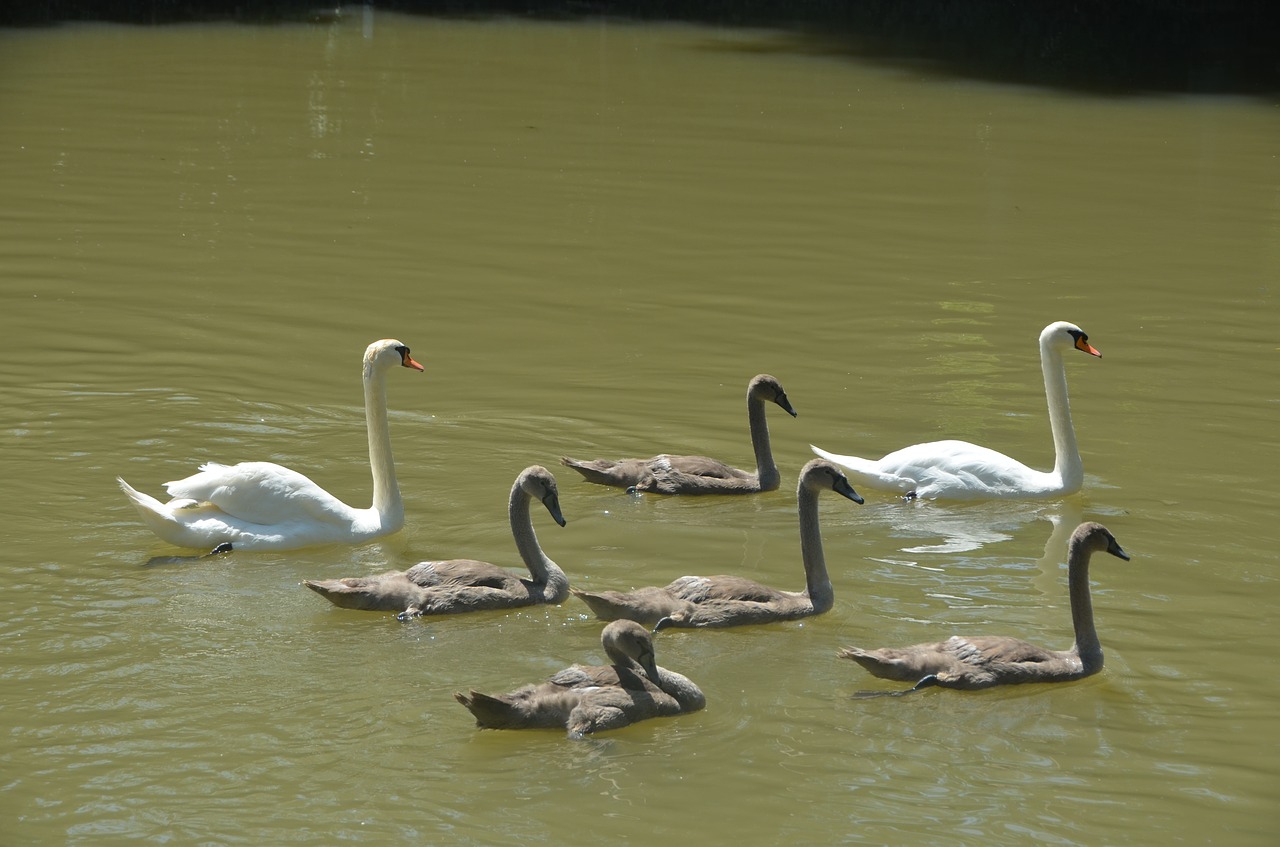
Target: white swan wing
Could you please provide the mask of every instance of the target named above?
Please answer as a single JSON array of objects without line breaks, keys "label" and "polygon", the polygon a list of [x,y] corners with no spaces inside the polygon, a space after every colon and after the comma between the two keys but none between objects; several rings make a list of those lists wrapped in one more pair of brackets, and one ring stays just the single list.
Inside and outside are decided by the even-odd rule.
[{"label": "white swan wing", "polygon": [[977,499],[981,498],[1032,497],[1061,489],[1055,474],[1036,471],[1000,452],[964,441],[944,440],[913,445],[891,453],[878,460],[834,454],[813,446],[815,453],[846,468],[854,484],[902,493],[913,492],[920,498]]},{"label": "white swan wing", "polygon": [[958,499],[1016,497],[1029,497],[1054,488],[1054,475],[1034,470],[998,451],[963,441],[947,440],[914,445],[888,454],[877,463],[881,474],[914,480],[916,495],[927,499],[940,497]]},{"label": "white swan wing", "polygon": [[165,487],[172,498],[210,504],[233,518],[261,525],[275,525],[301,521],[350,521],[353,510],[301,473],[274,463],[264,462],[250,462],[228,465],[210,462],[201,466],[200,472],[184,479],[166,483]]}]

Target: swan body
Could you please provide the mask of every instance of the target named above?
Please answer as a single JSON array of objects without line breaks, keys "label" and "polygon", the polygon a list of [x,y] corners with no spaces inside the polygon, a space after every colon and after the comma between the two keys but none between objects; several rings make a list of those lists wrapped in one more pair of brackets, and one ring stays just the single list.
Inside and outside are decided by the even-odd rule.
[{"label": "swan body", "polygon": [[838,656],[853,660],[877,677],[915,683],[914,690],[932,685],[957,689],[979,689],[1008,684],[1070,681],[1097,673],[1103,666],[1103,654],[1095,628],[1089,586],[1088,566],[1093,553],[1103,551],[1125,560],[1130,558],[1109,531],[1099,523],[1087,522],[1077,526],[1068,543],[1069,591],[1076,642],[1066,651],[1049,650],[1015,638],[1002,636],[970,637],[953,636],[946,641],[905,647],[867,650],[851,646],[839,652]]},{"label": "swan body", "polygon": [[594,593],[573,589],[572,593],[587,604],[598,617],[605,620],[630,619],[659,630],[669,627],[694,628],[724,627],[794,619],[824,613],[834,604],[834,594],[825,563],[818,521],[818,493],[829,489],[857,503],[863,502],[840,469],[823,459],[814,459],[805,465],[800,475],[797,492],[802,554],[806,576],[806,590],[799,592],[782,591],[738,576],[684,576],[663,587],[646,587],[628,593],[610,592]]},{"label": "swan body", "polygon": [[357,543],[400,530],[404,522],[404,507],[396,480],[387,419],[385,374],[396,365],[422,372],[423,367],[411,357],[409,348],[393,338],[370,343],[363,358],[364,397],[374,491],[372,507],[363,510],[349,506],[297,471],[270,462],[247,462],[229,466],[209,461],[193,476],[164,484],[171,499],[166,503],[136,490],[120,477],[118,483],[146,525],[163,540],[180,547],[246,551],[283,550],[324,543]]},{"label": "swan body", "polygon": [[1054,497],[1078,492],[1083,483],[1083,468],[1070,415],[1063,351],[1073,348],[1100,358],[1102,354],[1088,343],[1088,336],[1075,324],[1055,321],[1043,330],[1038,341],[1055,452],[1055,464],[1052,472],[1037,471],[997,451],[963,441],[947,440],[913,445],[891,453],[878,460],[836,454],[811,445],[813,452],[845,468],[857,486],[903,494],[909,498],[974,500],[979,499],[1021,498],[1025,499]]},{"label": "swan body", "polygon": [[748,385],[747,400],[750,431],[757,464],[756,472],[742,470],[705,456],[680,456],[663,454],[647,459],[597,460],[579,460],[563,457],[561,463],[579,472],[589,482],[665,494],[754,493],[778,489],[780,476],[772,454],[764,405],[766,401],[776,403],[793,417],[797,415],[778,380],[768,374],[759,374]]},{"label": "swan body", "polygon": [[529,505],[531,500],[539,500],[559,526],[564,526],[555,478],[544,467],[532,466],[521,472],[512,487],[509,502],[510,524],[517,548],[531,576],[527,579],[510,570],[485,562],[466,559],[421,562],[408,570],[374,576],[324,580],[303,580],[305,585],[340,608],[398,612],[400,618],[560,603],[568,596],[569,584],[566,575],[541,549],[533,528]]},{"label": "swan body", "polygon": [[684,676],[656,665],[651,634],[638,624],[626,620],[609,623],[600,635],[610,666],[573,666],[557,673],[544,683],[526,686],[505,695],[488,695],[473,690],[468,694],[456,693],[454,697],[474,715],[478,727],[500,729],[565,728],[571,737],[620,728],[648,718],[677,715],[703,709],[706,699],[698,686]]}]

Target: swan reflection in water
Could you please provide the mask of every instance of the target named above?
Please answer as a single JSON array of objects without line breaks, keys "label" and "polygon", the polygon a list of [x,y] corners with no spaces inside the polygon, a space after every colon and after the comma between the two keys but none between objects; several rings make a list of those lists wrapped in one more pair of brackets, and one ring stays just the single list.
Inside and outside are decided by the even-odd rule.
[{"label": "swan reflection in water", "polygon": [[1055,549],[1060,551],[1071,531],[1083,518],[1083,504],[1077,496],[1053,502],[1029,502],[995,501],[980,503],[939,505],[928,502],[918,502],[905,509],[899,504],[890,504],[883,509],[872,508],[862,511],[874,521],[884,519],[889,526],[888,535],[908,541],[909,545],[901,548],[901,552],[915,554],[950,554],[977,551],[991,545],[1016,539],[1033,523],[1047,520],[1053,527],[1045,548],[1045,558],[1052,558]]},{"label": "swan reflection in water", "polygon": [[908,556],[890,559],[881,557],[879,561],[893,566],[945,571],[956,554],[972,554],[1003,542],[1033,538],[1039,522],[1049,522],[1050,530],[1044,542],[1042,554],[1036,561],[1034,582],[1039,593],[1051,596],[1057,594],[1062,553],[1073,530],[1084,521],[1084,507],[1080,497],[1068,497],[1054,502],[1023,502],[995,501],[982,503],[941,505],[918,501],[904,509],[901,504],[882,504],[863,509],[860,514],[873,524],[883,524],[876,532],[906,542],[899,550]]}]

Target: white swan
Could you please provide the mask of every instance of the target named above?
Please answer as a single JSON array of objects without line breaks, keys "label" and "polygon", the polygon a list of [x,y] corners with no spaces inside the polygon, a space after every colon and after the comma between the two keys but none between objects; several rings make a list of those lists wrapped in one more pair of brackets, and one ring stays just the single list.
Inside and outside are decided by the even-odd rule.
[{"label": "white swan", "polygon": [[1055,465],[1051,472],[1039,472],[997,451],[966,442],[951,440],[918,444],[895,451],[877,461],[832,453],[811,445],[813,452],[847,469],[855,486],[897,492],[909,498],[945,499],[1042,498],[1076,493],[1083,484],[1083,468],[1070,415],[1063,351],[1072,347],[1100,359],[1102,354],[1089,344],[1087,334],[1070,322],[1054,322],[1043,330],[1038,341],[1055,452]]},{"label": "white swan", "polygon": [[202,465],[199,473],[164,485],[172,499],[166,504],[137,491],[119,477],[119,484],[148,527],[163,540],[181,547],[227,550],[282,550],[333,542],[357,543],[400,530],[404,522],[404,509],[394,470],[387,414],[385,373],[396,364],[422,372],[423,367],[411,357],[409,348],[398,341],[386,338],[369,345],[363,359],[364,397],[374,492],[372,508],[356,509],[339,500],[301,473],[270,462],[247,462],[229,466],[211,462]]}]

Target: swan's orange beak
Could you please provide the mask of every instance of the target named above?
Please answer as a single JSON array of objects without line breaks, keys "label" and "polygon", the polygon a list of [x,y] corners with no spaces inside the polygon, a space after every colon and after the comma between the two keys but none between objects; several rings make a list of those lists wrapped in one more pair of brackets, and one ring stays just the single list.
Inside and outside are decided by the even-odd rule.
[{"label": "swan's orange beak", "polygon": [[421,364],[416,361],[406,352],[402,357],[402,366],[414,369],[420,372],[426,370]]},{"label": "swan's orange beak", "polygon": [[1089,344],[1086,338],[1082,336],[1076,339],[1075,346],[1078,349],[1090,355],[1100,358],[1102,357],[1102,353]]}]

